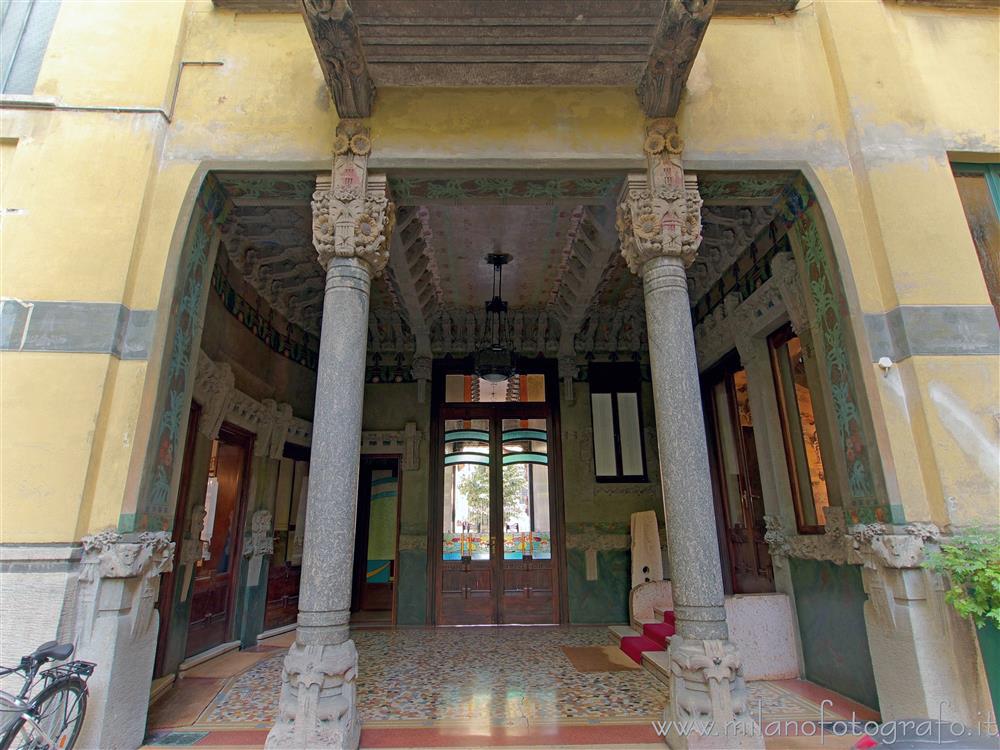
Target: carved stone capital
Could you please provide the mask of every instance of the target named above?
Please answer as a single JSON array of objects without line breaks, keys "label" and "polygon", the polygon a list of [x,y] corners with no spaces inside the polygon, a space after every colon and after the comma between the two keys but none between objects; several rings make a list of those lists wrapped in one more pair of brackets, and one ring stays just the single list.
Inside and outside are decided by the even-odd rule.
[{"label": "carved stone capital", "polygon": [[874,523],[853,526],[849,530],[853,551],[866,568],[872,569],[879,567],[894,569],[909,569],[920,568],[924,560],[925,549],[928,542],[938,542],[942,535],[935,524],[914,523],[901,527],[894,527],[886,524]]},{"label": "carved stone capital", "polygon": [[283,663],[283,682],[279,700],[277,721],[267,737],[265,748],[353,748],[359,746],[360,726],[356,699],[357,651],[352,640],[334,645],[305,645],[296,641],[289,650]]},{"label": "carved stone capital", "polygon": [[145,634],[152,620],[160,573],[171,571],[175,544],[171,540],[169,532],[141,532],[136,539],[127,539],[112,528],[81,539],[83,552],[79,577],[81,585],[80,643],[88,643],[100,612],[101,587],[115,581],[122,583],[126,591],[125,600],[129,603],[122,610],[131,620],[130,637],[134,640]]},{"label": "carved stone capital", "polygon": [[284,446],[287,439],[293,418],[292,408],[290,404],[278,402],[272,399],[265,399],[261,402],[258,417],[258,426],[254,446],[254,455],[279,459],[284,455]]},{"label": "carved stone capital", "polygon": [[313,220],[313,240],[320,263],[325,270],[335,257],[356,258],[363,262],[374,277],[380,274],[388,262],[388,245],[395,223],[395,207],[390,199],[385,175],[368,174],[367,165],[371,144],[369,129],[356,120],[342,120],[338,125],[334,145],[334,166],[331,175],[318,178],[312,202]]},{"label": "carved stone capital", "polygon": [[701,228],[700,211],[702,202],[698,193],[696,177],[684,175],[680,185],[668,184],[651,187],[648,179],[641,175],[629,175],[618,206],[616,224],[621,242],[621,251],[631,271],[638,274],[647,261],[659,257],[677,257],[688,267],[694,260],[701,242]]},{"label": "carved stone capital", "polygon": [[339,115],[343,118],[370,117],[376,89],[368,70],[358,25],[348,0],[302,0],[303,15],[326,81]]},{"label": "carved stone capital", "polygon": [[691,726],[706,727],[714,726],[719,727],[742,725],[748,730],[754,725],[749,708],[749,696],[743,674],[742,661],[737,647],[731,641],[682,639],[679,635],[672,638],[669,646],[671,697],[668,712],[674,721],[691,722]]}]

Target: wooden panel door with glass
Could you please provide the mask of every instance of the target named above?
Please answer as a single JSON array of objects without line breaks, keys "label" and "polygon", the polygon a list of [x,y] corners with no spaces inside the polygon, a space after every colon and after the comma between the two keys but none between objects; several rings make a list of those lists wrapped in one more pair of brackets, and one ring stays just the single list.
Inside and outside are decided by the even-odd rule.
[{"label": "wooden panel door with glass", "polygon": [[[551,525],[552,508],[549,413],[545,403],[527,401],[532,390],[527,381],[501,393],[504,398],[513,393],[525,401],[490,401],[486,383],[454,388],[452,399],[483,399],[467,404],[444,404],[440,409],[442,478],[441,487],[441,548],[438,567],[437,623],[442,624],[541,624],[558,622],[557,567],[553,555]],[[474,376],[447,376],[467,381]]]}]

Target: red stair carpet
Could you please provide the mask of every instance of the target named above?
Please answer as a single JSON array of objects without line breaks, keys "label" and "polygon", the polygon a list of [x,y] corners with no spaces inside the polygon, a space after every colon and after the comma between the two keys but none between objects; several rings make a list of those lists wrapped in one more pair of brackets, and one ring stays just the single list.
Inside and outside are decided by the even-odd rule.
[{"label": "red stair carpet", "polygon": [[630,636],[620,639],[620,649],[634,661],[641,664],[643,651],[663,651],[669,643],[670,637],[675,634],[675,616],[673,611],[665,611],[663,623],[652,623],[643,625],[643,634],[639,636]]}]

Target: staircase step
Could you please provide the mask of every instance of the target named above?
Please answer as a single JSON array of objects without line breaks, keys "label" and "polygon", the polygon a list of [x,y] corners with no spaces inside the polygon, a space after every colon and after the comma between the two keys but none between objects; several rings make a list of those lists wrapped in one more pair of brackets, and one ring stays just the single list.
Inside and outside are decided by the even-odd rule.
[{"label": "staircase step", "polygon": [[666,622],[647,624],[643,626],[643,635],[653,641],[665,648],[676,631],[673,624]]},{"label": "staircase step", "polygon": [[674,624],[675,622],[675,615],[673,609],[666,609],[658,607],[654,607],[653,612],[658,622],[668,622]]},{"label": "staircase step", "polygon": [[623,637],[620,642],[620,647],[622,651],[638,664],[642,664],[643,653],[650,651],[662,651],[663,647],[656,642],[644,636]]},{"label": "staircase step", "polygon": [[608,628],[615,643],[620,643],[621,639],[627,637],[636,637],[640,635],[637,631],[626,625],[612,625]]},{"label": "staircase step", "polygon": [[642,653],[642,663],[643,667],[659,680],[665,684],[670,685],[670,665],[667,651],[647,651]]}]

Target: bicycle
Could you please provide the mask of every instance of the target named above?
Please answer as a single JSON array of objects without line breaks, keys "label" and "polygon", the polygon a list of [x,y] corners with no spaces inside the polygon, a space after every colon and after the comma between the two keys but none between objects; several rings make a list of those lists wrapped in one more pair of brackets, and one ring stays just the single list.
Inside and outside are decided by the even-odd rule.
[{"label": "bicycle", "polygon": [[[33,653],[23,657],[16,668],[0,667],[0,678],[15,674],[23,675],[23,685],[16,696],[0,691],[0,715],[7,715],[0,730],[0,750],[71,750],[79,735],[85,715],[88,693],[87,679],[93,674],[95,664],[84,661],[74,661],[41,670],[42,666],[51,661],[64,661],[72,655],[75,646],[51,641],[40,645]],[[43,686],[31,697],[32,689],[39,684]]]}]

